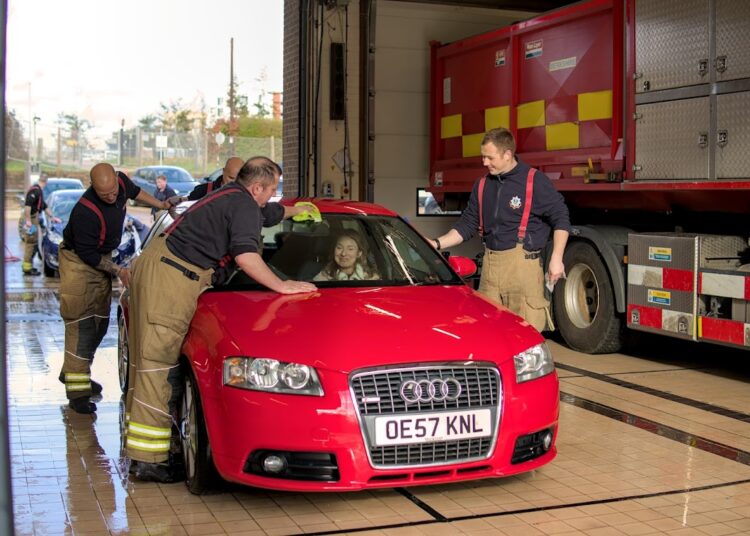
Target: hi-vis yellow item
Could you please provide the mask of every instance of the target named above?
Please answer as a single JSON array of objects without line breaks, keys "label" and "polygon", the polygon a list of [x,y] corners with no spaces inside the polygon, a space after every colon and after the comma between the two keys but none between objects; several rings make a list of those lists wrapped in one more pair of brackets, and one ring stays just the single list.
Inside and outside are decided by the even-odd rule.
[{"label": "hi-vis yellow item", "polygon": [[296,222],[301,222],[311,220],[315,222],[322,222],[322,218],[319,209],[313,203],[304,201],[296,202],[294,206],[303,206],[307,208],[306,211],[292,217],[292,220]]}]

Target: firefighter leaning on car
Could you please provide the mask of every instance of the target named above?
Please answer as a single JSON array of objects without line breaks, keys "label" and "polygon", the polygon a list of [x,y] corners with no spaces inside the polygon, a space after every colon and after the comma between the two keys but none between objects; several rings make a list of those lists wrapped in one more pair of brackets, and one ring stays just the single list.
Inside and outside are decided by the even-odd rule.
[{"label": "firefighter leaning on car", "polygon": [[87,414],[96,411],[96,406],[90,399],[91,395],[101,393],[101,385],[91,380],[90,371],[95,352],[108,328],[111,303],[112,276],[119,277],[125,287],[129,281],[129,269],[113,263],[111,253],[121,244],[127,199],[135,199],[151,206],[166,209],[171,206],[165,201],[158,201],[137,186],[124,173],[116,173],[111,164],[101,163],[94,166],[90,171],[91,184],[71,211],[70,219],[63,232],[63,241],[59,246],[60,298],[60,312],[65,324],[65,343],[64,360],[59,379],[64,383],[70,407],[79,413]]},{"label": "firefighter leaning on car", "polygon": [[232,157],[227,160],[220,176],[212,182],[204,183],[197,185],[185,200],[198,200],[227,184],[236,180],[238,174],[244,163],[242,159],[238,157]]},{"label": "firefighter leaning on car", "polygon": [[19,230],[21,237],[25,244],[24,249],[24,257],[22,265],[22,270],[24,275],[39,275],[40,273],[37,269],[33,267],[33,258],[36,252],[38,241],[39,215],[43,210],[47,215],[51,222],[60,222],[60,219],[53,216],[44,199],[43,189],[47,183],[47,176],[42,174],[36,184],[30,187],[26,194],[22,218],[19,226]]},{"label": "firefighter leaning on car", "polygon": [[542,251],[553,228],[553,250],[550,258],[547,279],[551,286],[564,275],[563,255],[570,229],[569,213],[562,196],[554,187],[547,176],[517,159],[515,153],[516,146],[512,133],[503,128],[489,130],[482,139],[481,152],[483,165],[488,168],[488,174],[475,183],[466,209],[451,231],[431,241],[438,250],[455,246],[473,237],[478,231],[485,245],[479,292],[509,308],[540,331],[552,326],[548,299],[544,296],[545,277],[542,266]]},{"label": "firefighter leaning on car", "polygon": [[169,463],[174,408],[173,389],[179,378],[179,360],[182,344],[193,316],[200,293],[210,286],[214,270],[233,259],[239,268],[256,281],[274,291],[285,294],[311,292],[317,288],[311,283],[280,279],[267,266],[259,253],[262,226],[276,225],[283,218],[295,216],[311,209],[306,206],[285,207],[277,203],[268,203],[277,186],[281,170],[277,164],[265,157],[256,157],[248,160],[242,167],[235,182],[230,183],[195,203],[182,214],[160,235],[154,238],[135,263],[130,290],[129,339],[129,355],[135,360],[133,390],[128,393],[126,412],[127,427],[126,436],[127,455],[132,459],[130,472],[140,479],[163,482],[171,482],[181,477]]}]

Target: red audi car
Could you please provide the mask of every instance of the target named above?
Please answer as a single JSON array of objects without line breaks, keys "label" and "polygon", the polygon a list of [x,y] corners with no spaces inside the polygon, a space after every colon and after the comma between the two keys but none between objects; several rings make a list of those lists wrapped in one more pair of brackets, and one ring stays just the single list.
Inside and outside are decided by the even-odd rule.
[{"label": "red audi car", "polygon": [[[239,271],[202,295],[183,347],[183,391],[177,415],[188,488],[196,494],[211,486],[215,477],[256,487],[300,491],[337,491],[433,484],[512,475],[541,467],[555,458],[560,391],[552,357],[541,335],[518,316],[477,294],[462,278],[477,270],[471,259],[456,257],[444,258],[400,216],[377,205],[348,201],[312,200],[322,212],[322,221],[286,222],[264,230],[263,258],[280,277],[314,281],[319,290],[311,294],[281,295],[267,290]],[[120,331],[119,359],[122,388],[127,386],[127,292],[118,311]],[[151,231],[153,236],[172,221],[166,213]]]}]

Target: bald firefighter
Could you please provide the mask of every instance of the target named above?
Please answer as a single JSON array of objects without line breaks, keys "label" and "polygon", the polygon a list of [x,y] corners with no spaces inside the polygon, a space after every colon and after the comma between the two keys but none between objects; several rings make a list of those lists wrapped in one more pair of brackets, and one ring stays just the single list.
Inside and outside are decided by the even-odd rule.
[{"label": "bald firefighter", "polygon": [[280,279],[267,266],[259,253],[261,245],[261,227],[275,225],[283,219],[310,210],[302,206],[288,207],[268,202],[277,187],[281,170],[273,161],[264,157],[254,157],[243,165],[236,180],[196,202],[150,243],[136,263],[130,293],[130,316],[129,345],[130,355],[135,361],[134,389],[128,396],[126,444],[128,456],[132,459],[130,472],[140,479],[161,482],[172,482],[182,477],[168,462],[174,417],[173,385],[179,384],[179,360],[182,344],[195,311],[200,293],[210,286],[214,270],[231,259],[252,279],[274,291],[285,294],[311,292],[317,289],[312,283]]},{"label": "bald firefighter", "polygon": [[188,200],[198,200],[215,191],[227,184],[235,181],[240,170],[244,166],[244,161],[238,157],[231,157],[226,162],[221,175],[212,182],[202,183],[196,186],[188,196],[180,198],[181,201]]},{"label": "bald firefighter", "polygon": [[171,205],[166,201],[159,201],[133,183],[124,173],[116,172],[110,164],[101,163],[94,166],[90,171],[91,184],[74,207],[64,231],[59,251],[60,293],[60,312],[65,324],[65,349],[63,366],[59,379],[64,383],[70,407],[79,413],[88,414],[95,412],[97,407],[90,399],[91,395],[101,393],[101,385],[91,380],[90,371],[95,352],[108,328],[111,302],[112,278],[117,276],[125,287],[129,284],[129,269],[114,263],[111,254],[120,244],[128,199],[134,199],[159,209],[168,209]]},{"label": "bald firefighter", "polygon": [[52,222],[58,223],[62,220],[53,216],[44,199],[43,189],[46,185],[48,180],[46,175],[42,174],[36,184],[30,187],[26,194],[22,219],[22,224],[19,230],[21,237],[24,242],[24,258],[22,264],[22,270],[24,275],[28,275],[35,276],[40,274],[40,271],[33,267],[33,258],[37,250],[38,241],[39,215],[43,210]]}]

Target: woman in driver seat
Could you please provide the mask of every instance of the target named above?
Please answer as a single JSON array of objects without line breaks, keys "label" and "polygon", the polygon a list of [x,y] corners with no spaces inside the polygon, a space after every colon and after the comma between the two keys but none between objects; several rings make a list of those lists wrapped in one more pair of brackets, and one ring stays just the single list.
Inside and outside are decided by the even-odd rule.
[{"label": "woman in driver seat", "polygon": [[336,242],[331,259],[321,272],[314,277],[314,281],[336,281],[359,280],[377,280],[381,277],[368,261],[366,245],[360,234],[353,230],[345,230],[339,236]]}]

